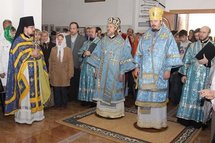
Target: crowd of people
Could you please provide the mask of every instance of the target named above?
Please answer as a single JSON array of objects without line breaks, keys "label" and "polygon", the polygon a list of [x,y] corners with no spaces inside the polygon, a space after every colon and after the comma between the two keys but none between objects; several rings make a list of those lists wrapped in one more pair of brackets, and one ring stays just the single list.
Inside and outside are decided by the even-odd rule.
[{"label": "crowd of people", "polygon": [[0,76],[3,87],[1,96],[5,95],[5,99],[1,100],[4,105],[3,110],[5,115],[15,115],[15,122],[20,123],[32,124],[35,121],[40,121],[44,119],[44,107],[48,102],[55,101],[50,106],[54,106],[59,109],[63,109],[67,107],[67,102],[73,100],[80,101],[83,106],[96,107],[96,114],[106,118],[117,118],[125,116],[125,96],[130,95],[134,97],[137,108],[137,122],[134,126],[138,128],[162,130],[168,128],[167,119],[167,106],[168,102],[178,105],[177,117],[179,123],[185,126],[192,126],[196,128],[200,128],[212,118],[212,123],[211,142],[214,136],[215,112],[215,96],[214,81],[215,77],[214,73],[215,67],[214,61],[215,53],[215,48],[214,43],[210,37],[211,29],[206,26],[188,32],[186,30],[174,31],[170,31],[166,25],[162,22],[163,16],[163,10],[155,6],[149,10],[150,28],[143,34],[138,33],[134,34],[134,30],[130,27],[125,34],[120,31],[121,21],[116,17],[110,17],[107,21],[107,31],[103,34],[100,27],[90,27],[86,28],[85,36],[78,33],[79,26],[77,22],[71,22],[69,26],[69,31],[65,29],[63,33],[52,31],[50,37],[48,32],[35,29],[33,16],[19,18],[21,19],[17,31],[12,25],[11,20],[4,20],[3,25],[4,32],[0,36]]}]

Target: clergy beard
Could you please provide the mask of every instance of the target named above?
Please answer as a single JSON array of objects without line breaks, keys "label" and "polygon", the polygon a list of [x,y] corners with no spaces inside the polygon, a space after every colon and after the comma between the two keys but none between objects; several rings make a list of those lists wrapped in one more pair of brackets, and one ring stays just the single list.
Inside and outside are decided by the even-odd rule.
[{"label": "clergy beard", "polygon": [[204,38],[206,39],[201,40],[201,43],[206,43],[209,39],[209,37]]},{"label": "clergy beard", "polygon": [[152,29],[152,32],[157,32],[161,29]]},{"label": "clergy beard", "polygon": [[96,38],[94,38],[90,37],[89,40],[92,41]]},{"label": "clergy beard", "polygon": [[25,37],[29,38],[34,37],[34,34],[25,34],[24,32]]},{"label": "clergy beard", "polygon": [[158,32],[160,30],[156,29],[152,29],[152,32]]},{"label": "clergy beard", "polygon": [[114,37],[119,34],[118,33],[117,31],[114,32],[113,33],[111,32],[112,33],[107,32],[107,36],[111,38],[112,37]]},{"label": "clergy beard", "polygon": [[107,37],[111,38],[109,39],[114,39],[112,38],[116,37],[116,35],[112,35]]}]

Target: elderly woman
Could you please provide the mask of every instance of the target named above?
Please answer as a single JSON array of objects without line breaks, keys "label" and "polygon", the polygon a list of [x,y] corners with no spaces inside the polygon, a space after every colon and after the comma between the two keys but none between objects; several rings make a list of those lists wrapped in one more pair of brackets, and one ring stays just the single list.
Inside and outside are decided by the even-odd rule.
[{"label": "elderly woman", "polygon": [[65,38],[63,34],[58,34],[56,38],[56,47],[52,48],[49,60],[49,68],[50,82],[53,87],[54,91],[54,102],[56,107],[62,107],[66,108],[67,104],[68,88],[70,85],[70,80],[74,73],[73,64],[73,60],[71,48],[66,47],[66,45]]}]

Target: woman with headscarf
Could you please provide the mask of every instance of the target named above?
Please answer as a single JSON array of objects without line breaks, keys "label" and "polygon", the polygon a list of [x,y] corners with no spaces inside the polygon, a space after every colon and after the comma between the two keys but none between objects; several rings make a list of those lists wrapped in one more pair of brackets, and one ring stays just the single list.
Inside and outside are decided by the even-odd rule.
[{"label": "woman with headscarf", "polygon": [[15,36],[16,29],[10,25],[4,29],[4,34],[3,32],[1,36],[0,34],[0,87],[0,98],[2,107],[2,111],[4,112],[4,108],[5,92],[4,87],[6,86],[7,80],[8,65],[9,57],[9,53],[11,46],[11,44],[13,40],[14,34]]},{"label": "woman with headscarf", "polygon": [[73,64],[73,60],[71,48],[68,48],[66,45],[65,38],[63,34],[58,34],[56,38],[56,47],[52,48],[49,60],[49,68],[50,82],[53,87],[54,91],[54,102],[56,107],[64,107],[64,109],[67,105],[68,88],[70,85],[70,80],[72,76],[73,78],[74,73]]},{"label": "woman with headscarf", "polygon": [[16,30],[13,26],[10,25],[4,29],[4,33],[2,35],[0,39],[0,77],[2,81],[3,86],[6,86],[7,74],[8,67],[9,53],[11,46]]}]

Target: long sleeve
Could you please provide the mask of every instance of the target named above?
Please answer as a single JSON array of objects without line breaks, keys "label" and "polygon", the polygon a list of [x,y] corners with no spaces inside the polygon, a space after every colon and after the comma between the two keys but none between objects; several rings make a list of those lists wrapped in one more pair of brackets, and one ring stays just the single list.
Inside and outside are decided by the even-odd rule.
[{"label": "long sleeve", "polygon": [[78,53],[79,57],[79,61],[82,62],[83,60],[83,54],[87,49],[87,42],[89,41],[85,41],[83,45],[80,49]]},{"label": "long sleeve", "polygon": [[183,66],[179,69],[179,73],[184,74],[182,75],[187,75],[187,69],[188,71],[190,64],[191,66],[192,58],[192,49],[194,48],[190,47],[189,47],[186,52],[184,57],[182,61],[183,61]]},{"label": "long sleeve", "polygon": [[88,63],[96,68],[98,68],[100,65],[100,59],[102,55],[102,49],[101,42],[100,40],[93,52],[90,56],[89,58],[88,56],[87,63]]},{"label": "long sleeve", "polygon": [[167,43],[166,47],[167,46],[166,60],[164,69],[166,70],[164,71],[170,71],[172,67],[173,68],[178,67],[182,65],[182,62],[181,57],[179,53],[178,47],[172,35],[169,35],[170,38],[168,39]]},{"label": "long sleeve", "polygon": [[134,57],[134,62],[136,63],[136,67],[140,67],[141,65],[141,60],[143,55],[142,42],[143,40],[141,36],[141,39],[139,41],[135,56]]},{"label": "long sleeve", "polygon": [[124,74],[124,73],[129,71],[135,68],[135,63],[134,65],[133,59],[131,53],[131,48],[126,44],[125,43],[123,50],[123,52],[120,63],[120,74]]}]

